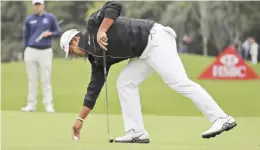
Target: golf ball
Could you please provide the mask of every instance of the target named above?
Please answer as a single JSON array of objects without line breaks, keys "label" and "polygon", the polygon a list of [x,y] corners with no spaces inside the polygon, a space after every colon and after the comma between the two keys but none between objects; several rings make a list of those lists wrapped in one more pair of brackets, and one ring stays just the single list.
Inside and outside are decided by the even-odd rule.
[{"label": "golf ball", "polygon": [[74,136],[73,138],[76,142],[79,138],[77,136]]}]

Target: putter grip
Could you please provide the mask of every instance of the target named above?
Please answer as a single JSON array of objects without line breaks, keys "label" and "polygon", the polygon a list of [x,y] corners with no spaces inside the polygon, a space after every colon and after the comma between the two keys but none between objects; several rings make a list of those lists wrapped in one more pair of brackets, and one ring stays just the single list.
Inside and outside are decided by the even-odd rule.
[{"label": "putter grip", "polygon": [[[35,41],[38,43],[43,37],[44,33],[45,32],[50,30],[47,30],[45,31],[37,37]],[[60,20],[58,23],[58,25],[62,24],[64,20]]]},{"label": "putter grip", "polygon": [[107,51],[103,50],[103,60],[104,72],[105,76],[107,74],[106,67],[107,67],[106,64],[107,64],[106,59],[106,52]]},{"label": "putter grip", "polygon": [[43,37],[43,32],[41,35],[37,37],[36,42],[39,42]]},{"label": "putter grip", "polygon": [[45,32],[49,31],[47,30],[43,32],[36,38],[38,39],[34,40],[38,43],[43,37],[44,33]]}]

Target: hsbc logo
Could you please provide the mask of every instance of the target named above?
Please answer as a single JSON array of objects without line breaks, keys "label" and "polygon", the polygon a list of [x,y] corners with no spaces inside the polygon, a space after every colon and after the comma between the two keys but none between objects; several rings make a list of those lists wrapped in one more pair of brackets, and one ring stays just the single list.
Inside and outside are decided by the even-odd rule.
[{"label": "hsbc logo", "polygon": [[236,55],[232,54],[228,54],[224,55],[219,58],[221,65],[213,65],[212,68],[212,76],[215,77],[233,77],[244,78],[246,75],[247,67],[244,65],[238,65],[239,61],[239,59]]},{"label": "hsbc logo", "polygon": [[226,54],[228,55],[223,55],[225,56],[220,57],[220,61],[224,66],[228,67],[232,67],[236,65],[237,63],[238,65],[239,60],[237,56],[232,54]]},{"label": "hsbc logo", "polygon": [[199,76],[199,79],[225,79],[223,80],[230,79],[240,80],[253,79],[260,79],[256,73],[249,67],[239,55],[233,47],[234,46],[230,46],[226,48],[206,70]]}]

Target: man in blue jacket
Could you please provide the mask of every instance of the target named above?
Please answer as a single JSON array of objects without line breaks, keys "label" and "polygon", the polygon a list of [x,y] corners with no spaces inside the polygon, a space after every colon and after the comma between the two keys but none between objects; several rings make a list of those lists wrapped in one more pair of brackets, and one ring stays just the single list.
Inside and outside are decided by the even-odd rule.
[{"label": "man in blue jacket", "polygon": [[56,18],[53,14],[44,12],[44,0],[32,0],[33,7],[36,13],[27,17],[24,22],[23,31],[23,38],[25,51],[24,54],[24,59],[26,67],[28,78],[28,102],[26,106],[21,109],[22,111],[31,112],[36,110],[37,98],[36,100],[37,95],[38,83],[38,70],[39,70],[41,77],[43,96],[43,102],[45,106],[47,112],[55,112],[53,105],[52,90],[51,82],[52,62],[53,55],[52,46],[52,37],[60,35],[60,28],[57,22]]}]

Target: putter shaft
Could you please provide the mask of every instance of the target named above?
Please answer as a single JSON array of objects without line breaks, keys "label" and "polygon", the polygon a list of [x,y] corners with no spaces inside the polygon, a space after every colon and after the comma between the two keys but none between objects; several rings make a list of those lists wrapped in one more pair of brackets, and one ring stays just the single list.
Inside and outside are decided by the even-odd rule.
[{"label": "putter shaft", "polygon": [[113,138],[112,138],[110,133],[109,118],[109,108],[108,104],[109,106],[108,101],[108,93],[107,88],[108,90],[107,83],[107,69],[106,56],[106,52],[107,51],[103,50],[103,61],[104,71],[105,87],[105,92],[106,96],[105,94],[106,103],[106,107],[107,123],[107,131],[109,138],[110,144],[112,140],[113,143]]}]

